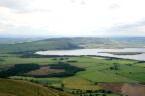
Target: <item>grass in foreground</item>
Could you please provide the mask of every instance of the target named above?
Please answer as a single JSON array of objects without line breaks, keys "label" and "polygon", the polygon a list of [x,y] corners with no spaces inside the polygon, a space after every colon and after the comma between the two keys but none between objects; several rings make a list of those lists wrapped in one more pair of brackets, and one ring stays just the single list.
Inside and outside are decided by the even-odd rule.
[{"label": "grass in foreground", "polygon": [[25,95],[30,96],[72,96],[72,95],[59,91],[49,88],[44,87],[40,85],[24,81],[13,80],[5,79],[0,79],[0,96],[27,96]]}]

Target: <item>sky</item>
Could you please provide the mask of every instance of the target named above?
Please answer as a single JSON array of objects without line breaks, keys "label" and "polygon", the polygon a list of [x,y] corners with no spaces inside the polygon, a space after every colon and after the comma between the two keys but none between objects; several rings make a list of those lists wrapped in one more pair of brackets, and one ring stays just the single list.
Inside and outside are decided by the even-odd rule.
[{"label": "sky", "polygon": [[5,37],[56,37],[54,36],[63,37],[86,37],[84,36],[91,37],[109,37],[132,36],[144,36],[145,38],[145,0],[0,0],[0,37],[4,36]]}]

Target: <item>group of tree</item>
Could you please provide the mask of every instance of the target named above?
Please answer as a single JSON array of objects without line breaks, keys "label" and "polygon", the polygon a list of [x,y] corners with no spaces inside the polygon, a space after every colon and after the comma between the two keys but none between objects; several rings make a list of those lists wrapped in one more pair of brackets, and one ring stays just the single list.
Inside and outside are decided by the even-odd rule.
[{"label": "group of tree", "polygon": [[7,68],[0,71],[0,77],[5,78],[11,76],[16,76],[17,74],[17,76],[21,75],[25,75],[23,74],[33,70],[38,69],[41,67],[37,64],[15,64],[15,65],[10,67],[10,68],[7,69]]}]

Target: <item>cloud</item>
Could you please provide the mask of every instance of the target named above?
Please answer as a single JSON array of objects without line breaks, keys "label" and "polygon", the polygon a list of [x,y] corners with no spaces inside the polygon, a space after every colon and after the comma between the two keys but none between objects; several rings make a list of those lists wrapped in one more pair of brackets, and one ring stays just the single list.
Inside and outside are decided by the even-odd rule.
[{"label": "cloud", "polygon": [[27,8],[29,4],[29,2],[32,0],[0,0],[0,6],[8,8],[15,10],[19,11],[17,10],[21,11],[24,10],[28,10],[28,8]]},{"label": "cloud", "polygon": [[111,9],[116,9],[120,8],[120,5],[113,3],[115,4],[112,4],[108,7]]},{"label": "cloud", "polygon": [[145,21],[143,20],[141,21],[139,21],[134,23],[123,25],[118,25],[111,28],[111,31],[116,31],[127,30],[134,29],[140,27],[144,27],[145,25]]},{"label": "cloud", "polygon": [[49,35],[74,36],[88,35],[91,36],[105,36],[128,35],[132,34],[137,35],[145,32],[144,24],[145,16],[144,10],[145,8],[144,4],[145,2],[144,0],[0,0],[0,35],[3,34],[19,35],[23,36],[24,34],[35,35],[41,35],[43,36],[47,34]]},{"label": "cloud", "polygon": [[112,36],[110,35],[119,36],[145,36],[145,21],[143,20],[141,21],[136,22],[129,24],[125,24],[127,25],[122,24],[114,26],[108,29],[107,30],[109,34],[107,35]]}]

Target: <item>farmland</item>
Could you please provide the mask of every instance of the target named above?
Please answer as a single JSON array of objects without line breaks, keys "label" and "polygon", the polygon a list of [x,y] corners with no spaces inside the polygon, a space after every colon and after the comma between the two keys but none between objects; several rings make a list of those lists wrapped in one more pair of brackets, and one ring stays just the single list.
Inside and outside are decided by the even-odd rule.
[{"label": "farmland", "polygon": [[[54,90],[61,90],[60,94],[62,91],[66,94],[68,93],[73,94],[76,96],[119,96],[122,94],[111,90],[106,89],[101,85],[110,83],[117,84],[122,84],[126,83],[133,84],[144,84],[145,82],[145,62],[143,61],[132,60],[126,59],[121,59],[108,57],[94,56],[44,56],[36,54],[33,53],[38,50],[42,50],[42,46],[45,50],[50,49],[48,50],[55,49],[64,49],[79,48],[82,46],[77,46],[77,44],[75,43],[64,42],[65,40],[59,41],[63,44],[67,46],[65,47],[62,45],[57,45],[57,41],[53,39],[48,42],[45,40],[37,42],[36,41],[17,44],[15,44],[10,47],[9,43],[8,45],[4,45],[4,47],[2,43],[0,54],[0,74],[1,78],[6,78],[11,81],[12,80],[24,81],[31,82],[37,84],[39,84],[46,87],[51,88]],[[53,46],[49,47],[52,45],[52,41],[57,46]],[[1,92],[0,93],[1,94],[5,96],[5,93]],[[32,45],[34,48],[33,43],[35,45],[35,49],[31,47]],[[45,46],[43,47],[43,44],[49,45],[49,46]],[[17,50],[14,48],[17,48],[21,50]],[[9,91],[7,95],[9,96]],[[132,53],[135,54],[139,54],[137,53]],[[41,46],[41,47],[37,47],[37,46]],[[70,96],[72,95],[67,95]]]},{"label": "farmland", "polygon": [[[117,59],[110,59],[106,57],[88,56],[79,56],[73,57],[75,56],[63,57],[46,57],[44,58],[43,56],[38,58],[32,58],[34,57],[26,58],[19,56],[21,55],[15,54],[1,54],[1,69],[7,68],[13,66],[11,65],[35,64],[37,63],[40,66],[52,65],[56,66],[57,64],[61,62],[66,63],[72,66],[75,66],[82,69],[86,69],[85,70],[79,71],[74,74],[63,76],[62,77],[52,76],[50,77],[48,76],[36,78],[32,76],[28,76],[18,75],[11,76],[8,78],[15,79],[24,80],[34,82],[36,82],[40,84],[46,84],[51,87],[58,88],[62,88],[62,83],[63,85],[63,89],[67,92],[74,92],[74,90],[98,90],[102,90],[102,87],[97,85],[98,84],[103,82],[108,83],[143,83],[145,80],[144,76],[145,72],[145,67],[144,65],[145,63],[143,62],[133,60]],[[49,70],[53,73],[54,72],[59,73],[64,72],[59,70],[62,68],[58,68],[54,70]],[[33,73],[41,71],[39,70],[35,69],[38,71],[33,71],[28,74]],[[65,65],[60,66],[63,68],[64,66]],[[118,96],[116,95],[111,95],[114,96]],[[110,95],[108,94],[108,96],[112,96]],[[72,81],[73,79],[73,83]]]}]

